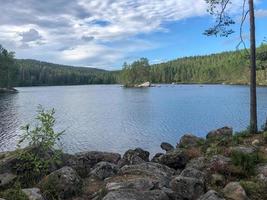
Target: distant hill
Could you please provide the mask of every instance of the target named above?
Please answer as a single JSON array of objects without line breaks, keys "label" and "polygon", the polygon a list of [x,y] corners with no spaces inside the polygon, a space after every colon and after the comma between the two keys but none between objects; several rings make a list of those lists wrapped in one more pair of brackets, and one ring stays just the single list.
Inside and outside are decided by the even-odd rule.
[{"label": "distant hill", "polygon": [[[181,58],[158,64],[151,65],[149,68],[149,74],[146,79],[154,83],[215,83],[238,84],[249,84],[249,61],[248,56],[243,49],[243,51],[233,51],[201,56],[194,56]],[[15,62],[18,72],[18,76],[15,86],[30,86],[53,85],[72,85],[95,84],[111,84],[120,83],[121,77],[121,70],[115,71],[107,71],[102,69],[82,67],[76,67],[56,64],[28,59],[16,59]],[[260,85],[267,85],[267,45],[261,45],[257,50],[257,80]]]},{"label": "distant hill", "polygon": [[16,82],[16,86],[29,86],[52,85],[66,85],[99,84],[107,84],[116,83],[116,77],[113,72],[109,72],[105,70],[94,68],[80,67],[76,67],[51,63],[40,61],[28,59],[16,59],[15,64],[18,70],[18,78]]}]

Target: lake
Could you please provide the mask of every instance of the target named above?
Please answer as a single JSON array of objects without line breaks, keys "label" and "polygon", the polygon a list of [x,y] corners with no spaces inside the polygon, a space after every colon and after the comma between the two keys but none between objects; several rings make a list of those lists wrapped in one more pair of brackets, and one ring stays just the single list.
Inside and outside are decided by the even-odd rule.
[{"label": "lake", "polygon": [[[141,147],[153,153],[160,152],[160,147],[161,142],[168,142],[175,145],[181,136],[186,133],[193,133],[199,136],[205,136],[208,131],[227,125],[233,127],[235,131],[239,131],[247,127],[249,119],[249,87],[245,86],[211,85],[159,85],[155,87],[143,89],[125,89],[118,85],[90,85],[86,86],[66,86],[44,87],[25,87],[17,88],[20,92],[16,94],[0,94],[0,151],[11,150],[15,149],[20,133],[21,135],[20,126],[28,123],[35,124],[34,118],[36,114],[37,105],[42,105],[46,108],[55,108],[57,121],[56,130],[66,130],[62,140],[62,146],[65,151],[71,153],[89,150],[96,150],[117,152],[122,153],[130,148]],[[258,87],[258,103],[259,125],[263,124],[267,115],[267,87]]]}]

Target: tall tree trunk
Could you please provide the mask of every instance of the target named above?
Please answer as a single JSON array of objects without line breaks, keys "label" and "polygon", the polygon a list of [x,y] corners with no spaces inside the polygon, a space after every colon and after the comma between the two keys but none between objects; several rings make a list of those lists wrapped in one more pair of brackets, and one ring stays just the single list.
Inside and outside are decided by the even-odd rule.
[{"label": "tall tree trunk", "polygon": [[249,0],[250,21],[250,65],[251,63],[250,70],[251,70],[250,73],[250,129],[251,133],[257,133],[257,105],[256,86],[256,51],[255,32],[255,21],[254,6],[254,2],[253,0]]}]

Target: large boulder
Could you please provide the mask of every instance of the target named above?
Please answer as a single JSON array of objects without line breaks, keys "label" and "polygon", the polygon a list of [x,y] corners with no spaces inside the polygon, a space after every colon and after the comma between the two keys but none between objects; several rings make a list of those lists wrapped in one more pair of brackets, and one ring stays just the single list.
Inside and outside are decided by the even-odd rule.
[{"label": "large boulder", "polygon": [[187,163],[186,168],[194,168],[200,170],[202,170],[206,169],[206,168],[208,164],[208,159],[204,157],[199,157],[192,159]]},{"label": "large boulder", "polygon": [[227,199],[238,200],[248,200],[248,198],[245,191],[242,186],[241,186],[239,182],[231,182],[227,184],[223,190],[224,195]]},{"label": "large boulder", "polygon": [[121,159],[121,155],[116,153],[103,152],[95,151],[88,151],[90,152],[85,152],[77,153],[73,155],[69,155],[65,160],[65,164],[71,167],[76,170],[81,177],[86,177],[90,174],[91,168],[92,168],[98,163],[102,161],[108,162],[112,163],[117,164],[120,159]]},{"label": "large boulder", "polygon": [[164,165],[158,164],[159,163],[154,163],[150,162],[152,163],[144,163],[137,165],[135,165],[125,166],[120,169],[119,174],[122,178],[128,175],[129,177],[133,176],[136,178],[148,178],[152,181],[150,182],[156,183],[159,188],[164,187],[169,187],[169,181],[170,183],[172,177],[175,173],[175,170],[172,169]]},{"label": "large boulder", "polygon": [[228,138],[232,137],[233,133],[233,129],[229,127],[225,127],[215,130],[213,130],[208,133],[206,137],[208,139],[217,139]]},{"label": "large boulder", "polygon": [[115,173],[116,175],[119,169],[118,166],[112,163],[106,162],[102,161],[104,162],[101,162],[95,165],[94,169],[90,172],[90,175],[98,178],[102,180],[104,180],[104,179],[115,175]]},{"label": "large boulder", "polygon": [[39,188],[25,188],[27,189],[22,189],[22,190],[27,196],[29,200],[44,200],[44,199]]},{"label": "large boulder", "polygon": [[209,190],[208,192],[203,195],[199,198],[197,199],[200,200],[225,200],[224,198],[215,191],[213,190]]},{"label": "large boulder", "polygon": [[187,134],[183,136],[182,136],[179,143],[177,144],[177,148],[186,148],[197,147],[202,143],[204,142],[204,139],[196,136],[192,134]]},{"label": "large boulder", "polygon": [[231,147],[230,150],[232,153],[236,152],[234,153],[249,154],[256,153],[257,149],[253,146],[234,146],[236,147]]},{"label": "large boulder", "polygon": [[205,187],[204,182],[196,178],[186,177],[182,176],[178,175],[180,176],[175,177],[170,183],[171,188],[176,194],[179,198],[177,199],[186,199],[195,200],[205,193]]},{"label": "large boulder", "polygon": [[118,165],[121,167],[127,165],[132,165],[144,163],[149,161],[149,157],[150,153],[149,152],[144,150],[140,148],[137,148],[133,150],[131,149],[125,152],[122,159],[119,161]]},{"label": "large boulder", "polygon": [[144,192],[136,190],[129,189],[125,189],[123,190],[118,190],[109,192],[103,199],[104,200],[169,200],[168,196],[162,191],[158,190],[144,191]]},{"label": "large boulder", "polygon": [[0,174],[0,189],[3,189],[8,188],[8,187],[13,185],[17,177],[17,176],[11,173],[2,173],[4,174]]},{"label": "large boulder", "polygon": [[106,188],[109,191],[123,189],[135,189],[139,191],[146,191],[151,190],[156,187],[157,182],[152,179],[148,177],[134,176],[129,175],[125,175],[123,176],[119,176],[114,178],[107,181]]},{"label": "large boulder", "polygon": [[159,163],[159,158],[165,154],[162,153],[156,153],[151,160],[151,162]]},{"label": "large boulder", "polygon": [[183,150],[179,149],[175,149],[175,150],[170,151],[163,155],[159,157],[159,163],[160,163],[174,169],[183,169],[186,165],[189,160],[189,158]]},{"label": "large boulder", "polygon": [[256,166],[256,171],[255,169],[257,176],[257,178],[262,181],[266,183],[267,183],[267,164],[260,164]]},{"label": "large boulder", "polygon": [[174,148],[171,144],[164,142],[162,143],[161,143],[160,147],[167,152],[173,150],[174,150]]},{"label": "large boulder", "polygon": [[189,168],[185,168],[181,173],[180,176],[187,177],[195,178],[203,182],[204,183],[206,179],[206,174],[203,172],[197,169],[188,167]]},{"label": "large boulder", "polygon": [[63,199],[70,198],[74,196],[79,194],[81,191],[82,185],[82,181],[78,174],[77,174],[75,170],[70,167],[64,167],[60,169],[53,172],[41,180],[38,185],[40,188],[43,194],[45,195],[46,199]]},{"label": "large boulder", "polygon": [[228,169],[232,162],[231,163],[231,158],[220,155],[214,155],[207,164],[207,168],[206,169],[212,173],[225,173]]}]

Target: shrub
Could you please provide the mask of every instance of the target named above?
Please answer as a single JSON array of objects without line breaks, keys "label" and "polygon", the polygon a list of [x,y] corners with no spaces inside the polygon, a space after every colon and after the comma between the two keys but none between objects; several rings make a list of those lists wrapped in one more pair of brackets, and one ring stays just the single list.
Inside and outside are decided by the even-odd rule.
[{"label": "shrub", "polygon": [[254,172],[256,165],[262,161],[262,159],[258,152],[253,153],[249,154],[244,153],[236,151],[234,151],[233,153],[232,151],[231,158],[234,165],[240,167],[243,171],[247,173],[247,175],[251,175],[255,173]]},{"label": "shrub", "polygon": [[246,192],[247,196],[248,194],[249,199],[254,200],[260,200],[267,199],[267,187],[266,183],[261,182],[257,181],[240,181],[241,186],[243,187]]},{"label": "shrub", "polygon": [[38,108],[38,114],[36,118],[38,122],[34,128],[31,128],[29,124],[22,127],[23,133],[19,142],[18,147],[23,143],[28,143],[29,147],[19,151],[18,152],[19,161],[17,165],[17,171],[19,175],[19,179],[27,185],[35,183],[39,178],[48,173],[50,167],[58,163],[61,154],[61,150],[56,150],[56,147],[60,138],[64,131],[60,132],[55,132],[54,130],[55,120],[54,116],[55,112],[54,109],[46,111],[40,105]]},{"label": "shrub", "polygon": [[0,196],[7,200],[28,200],[28,198],[26,194],[22,191],[20,185],[17,183],[15,183],[13,188],[8,189],[1,193]]}]

